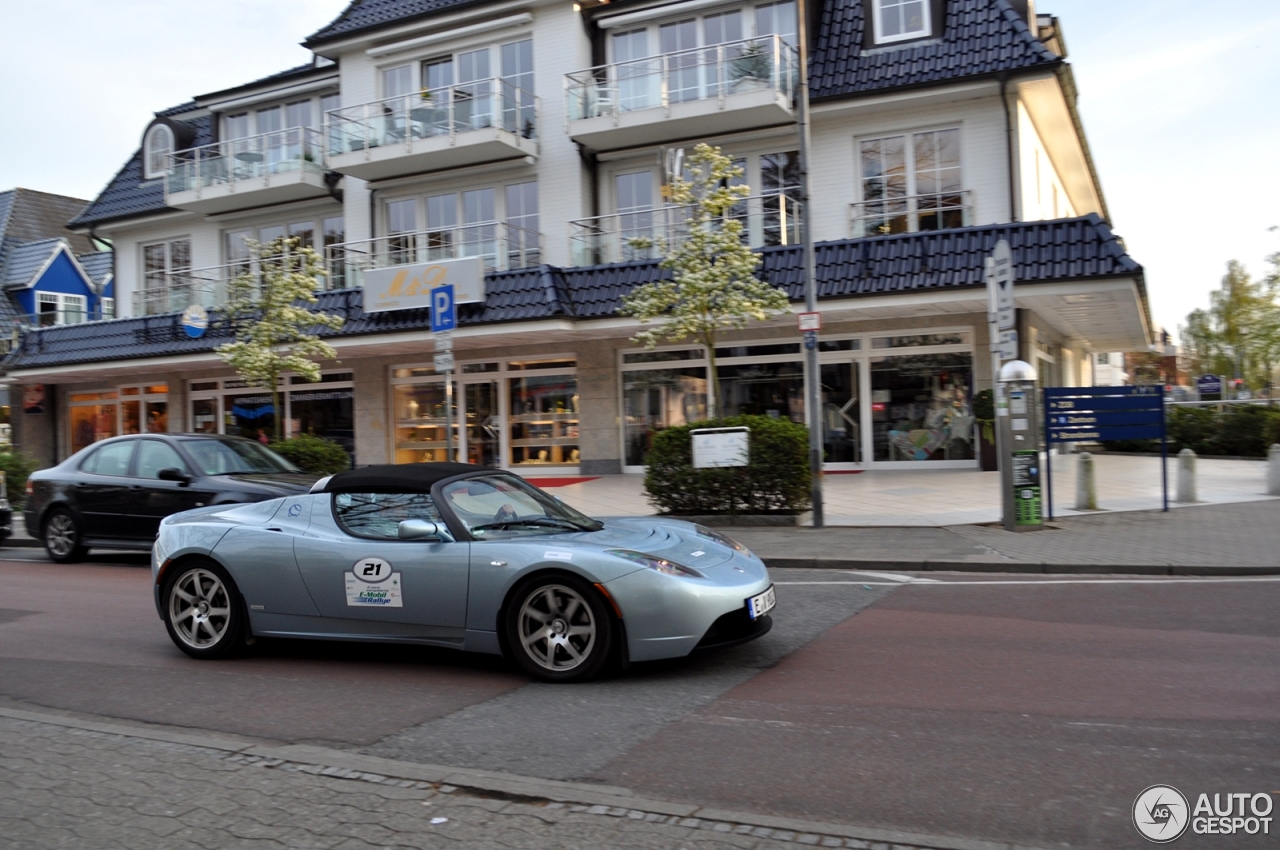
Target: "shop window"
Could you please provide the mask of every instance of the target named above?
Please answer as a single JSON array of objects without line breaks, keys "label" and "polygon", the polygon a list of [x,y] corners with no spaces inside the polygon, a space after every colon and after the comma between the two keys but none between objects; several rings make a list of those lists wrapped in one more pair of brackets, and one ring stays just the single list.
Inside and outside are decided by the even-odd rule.
[{"label": "shop window", "polygon": [[555,369],[572,368],[576,365],[576,361],[572,359],[553,359],[549,360],[527,361],[513,361],[508,364],[508,369],[513,371],[534,370]]},{"label": "shop window", "polygon": [[968,335],[962,332],[945,333],[920,334],[873,338],[871,342],[871,348],[875,349],[898,348],[904,348],[941,345],[959,345],[968,343]]},{"label": "shop window", "polygon": [[[393,396],[395,421],[394,434],[395,463],[414,463],[446,460],[446,438],[448,423],[445,413],[445,386],[442,380],[395,386]],[[396,378],[417,377],[414,373],[427,372],[434,375],[432,370],[398,369],[394,373]]]},{"label": "shop window", "polygon": [[703,359],[704,353],[698,349],[684,349],[686,350],[630,352],[623,354],[623,364],[633,364]]},{"label": "shop window", "polygon": [[353,401],[353,388],[333,388],[329,389],[297,390],[289,394],[290,436],[304,434],[324,437],[338,443],[350,454],[355,452]]},{"label": "shop window", "polygon": [[716,347],[716,354],[717,358],[738,357],[749,357],[787,355],[798,355],[800,351],[800,343],[785,343],[781,344],[747,345]]},{"label": "shop window", "polygon": [[974,458],[972,401],[973,389],[972,356],[966,353],[875,357],[871,361],[871,398],[874,460],[882,461],[968,460]]},{"label": "shop window", "polygon": [[191,430],[196,433],[214,434],[218,433],[218,400],[214,398],[192,399]]},{"label": "shop window", "polygon": [[256,440],[266,445],[275,433],[275,401],[271,393],[260,390],[254,394],[228,396],[224,398],[225,420],[225,429],[224,433]]},{"label": "shop window", "polygon": [[721,416],[756,415],[784,418],[800,423],[804,422],[804,387],[803,364],[798,361],[790,362],[718,366],[722,411]]},{"label": "shop window", "polygon": [[164,433],[168,432],[167,411],[167,385],[125,386],[120,389],[121,402],[120,407],[121,424],[120,433],[125,434],[154,433]]},{"label": "shop window", "polygon": [[[510,433],[511,465],[516,466],[531,464],[576,464],[580,463],[578,398],[576,375],[514,377],[510,379]],[[575,361],[558,361],[571,364]]]},{"label": "shop window", "polygon": [[[663,430],[706,419],[707,409],[707,381],[705,367],[687,367],[675,369],[648,369],[623,372],[624,443],[625,465],[640,466],[645,463],[654,435]],[[681,352],[664,352],[671,355]]]},{"label": "shop window", "polygon": [[118,415],[117,392],[105,392],[72,394],[69,399],[70,445],[73,454],[98,441],[118,435]]}]

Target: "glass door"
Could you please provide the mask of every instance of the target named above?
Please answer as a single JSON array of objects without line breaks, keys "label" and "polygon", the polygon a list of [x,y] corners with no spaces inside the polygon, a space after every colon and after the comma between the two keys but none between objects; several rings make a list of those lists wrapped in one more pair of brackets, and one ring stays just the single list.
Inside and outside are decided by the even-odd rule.
[{"label": "glass door", "polygon": [[458,459],[473,464],[495,467],[501,464],[502,419],[499,407],[499,382],[490,380],[465,382],[461,384],[461,414],[465,436],[462,448],[463,456]]},{"label": "glass door", "polygon": [[825,464],[859,463],[863,461],[859,382],[859,361],[822,364],[821,369],[821,413]]}]

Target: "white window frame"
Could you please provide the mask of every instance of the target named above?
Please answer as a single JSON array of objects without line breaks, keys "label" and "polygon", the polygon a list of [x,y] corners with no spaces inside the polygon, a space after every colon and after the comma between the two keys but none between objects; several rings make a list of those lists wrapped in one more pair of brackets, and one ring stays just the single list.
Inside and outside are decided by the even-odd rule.
[{"label": "white window frame", "polygon": [[[176,141],[172,129],[164,124],[155,124],[147,132],[144,142],[143,164],[144,168],[144,179],[159,179],[164,177],[167,169],[167,163],[162,160],[157,170],[153,161],[158,154],[166,157],[174,152]],[[163,151],[158,150],[156,146],[157,139],[162,133],[168,144]]]},{"label": "white window frame", "polygon": [[[872,0],[874,24],[874,41],[878,45],[930,37],[933,32],[931,16],[931,0],[921,0],[923,11],[923,25],[922,29],[890,36],[883,35],[883,26],[884,14],[881,8],[887,0]],[[901,5],[905,0],[888,0],[896,6]]]},{"label": "white window frame", "polygon": [[100,313],[102,319],[113,319],[116,317],[115,310],[115,298],[111,297],[102,297],[100,300]]},{"label": "white window frame", "polygon": [[[53,304],[55,308],[53,313],[55,317],[54,324],[58,325],[83,323],[89,320],[87,308],[87,296],[81,295],[38,291],[35,306],[36,310],[33,323],[40,327],[40,318],[44,313],[40,309],[41,304]],[[68,309],[73,304],[78,307],[79,320],[75,322],[67,322]]]}]

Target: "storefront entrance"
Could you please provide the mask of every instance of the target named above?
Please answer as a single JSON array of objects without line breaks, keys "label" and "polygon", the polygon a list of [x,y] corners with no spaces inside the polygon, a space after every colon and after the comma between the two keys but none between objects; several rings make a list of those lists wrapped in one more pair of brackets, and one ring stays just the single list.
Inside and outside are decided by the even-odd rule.
[{"label": "storefront entrance", "polygon": [[463,404],[462,419],[465,424],[464,441],[459,453],[469,463],[486,466],[499,466],[501,457],[502,419],[499,409],[499,383],[491,380],[477,381],[462,382],[460,396]]}]

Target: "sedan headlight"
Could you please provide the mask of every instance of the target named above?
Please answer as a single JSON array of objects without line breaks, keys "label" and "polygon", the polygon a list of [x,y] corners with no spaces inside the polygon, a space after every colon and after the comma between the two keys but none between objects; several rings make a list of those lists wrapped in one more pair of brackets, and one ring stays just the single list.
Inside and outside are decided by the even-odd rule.
[{"label": "sedan headlight", "polygon": [[698,535],[712,540],[720,544],[733,549],[739,552],[745,553],[749,551],[746,546],[743,545],[723,534],[701,525],[696,525],[695,528]]},{"label": "sedan headlight", "polygon": [[694,569],[666,559],[630,550],[622,550],[608,550],[608,554],[632,561],[648,568],[668,575],[699,578],[705,577],[702,573]]}]

